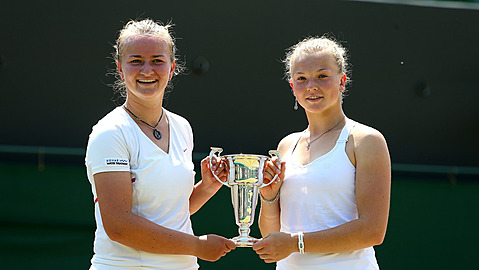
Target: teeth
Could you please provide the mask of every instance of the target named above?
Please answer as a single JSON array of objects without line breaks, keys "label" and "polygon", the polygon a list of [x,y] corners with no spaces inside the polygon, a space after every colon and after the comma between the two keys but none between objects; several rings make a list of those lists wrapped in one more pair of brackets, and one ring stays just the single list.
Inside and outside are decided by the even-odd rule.
[{"label": "teeth", "polygon": [[157,81],[155,80],[139,80],[140,83],[151,83]]},{"label": "teeth", "polygon": [[309,97],[306,99],[319,99],[321,97]]}]

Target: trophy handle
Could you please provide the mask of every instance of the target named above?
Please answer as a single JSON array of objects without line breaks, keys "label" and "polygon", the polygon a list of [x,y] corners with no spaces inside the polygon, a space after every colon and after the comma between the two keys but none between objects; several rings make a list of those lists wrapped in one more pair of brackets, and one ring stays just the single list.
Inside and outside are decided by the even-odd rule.
[{"label": "trophy handle", "polygon": [[217,153],[219,154],[215,157],[219,157],[219,155],[223,150],[222,148],[216,147],[211,147],[211,152],[210,150],[209,158],[210,170],[212,174],[216,179],[218,181],[224,185],[228,186],[228,181],[224,181],[224,182],[219,179],[216,175],[211,168],[212,166],[212,157],[216,155],[214,154]]},{"label": "trophy handle", "polygon": [[[271,150],[268,152],[271,157],[271,158],[275,156],[279,158],[278,159],[280,162],[279,169],[281,169],[281,157],[279,151],[275,150]],[[271,184],[276,180],[279,175],[279,173],[277,173],[269,183],[265,184],[263,183],[260,188],[267,186]]]}]

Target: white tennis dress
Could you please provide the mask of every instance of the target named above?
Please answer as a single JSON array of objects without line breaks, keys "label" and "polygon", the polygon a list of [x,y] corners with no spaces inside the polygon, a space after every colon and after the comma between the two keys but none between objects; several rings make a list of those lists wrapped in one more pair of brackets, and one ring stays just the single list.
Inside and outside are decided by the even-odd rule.
[{"label": "white tennis dress", "polygon": [[[297,143],[293,144],[285,156],[286,165],[285,176],[280,195],[281,219],[281,231],[286,233],[309,232],[319,231],[335,227],[358,218],[355,190],[355,174],[356,170],[348,158],[345,148],[348,137],[356,122],[348,119],[347,123],[342,130],[334,148],[329,152],[306,165],[300,165],[290,158]],[[284,270],[308,269],[313,270],[326,269],[330,270],[379,269],[373,247],[353,251],[355,252],[327,254],[306,252],[305,254],[294,253],[277,263],[277,269]],[[298,141],[303,133],[297,133]]]}]

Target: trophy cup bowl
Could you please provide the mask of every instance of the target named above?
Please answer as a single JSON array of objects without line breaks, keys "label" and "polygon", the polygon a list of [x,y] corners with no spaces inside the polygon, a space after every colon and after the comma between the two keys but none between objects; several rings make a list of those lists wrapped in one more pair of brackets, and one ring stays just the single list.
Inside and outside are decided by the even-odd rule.
[{"label": "trophy cup bowl", "polygon": [[[256,238],[249,236],[250,230],[250,226],[254,223],[255,210],[257,203],[259,189],[272,183],[278,177],[277,173],[269,183],[264,184],[263,179],[263,171],[266,161],[271,158],[262,155],[246,154],[235,154],[220,156],[227,161],[229,170],[227,180],[223,181],[216,176],[212,171],[213,176],[220,182],[230,188],[231,192],[231,197],[234,213],[236,223],[239,228],[239,236],[232,238],[237,247],[250,247],[256,242]],[[213,156],[220,157],[219,155],[224,149],[216,147],[212,147],[209,155],[210,159],[210,169]],[[270,150],[268,154],[272,157],[276,156],[280,159],[279,151],[274,150]]]}]

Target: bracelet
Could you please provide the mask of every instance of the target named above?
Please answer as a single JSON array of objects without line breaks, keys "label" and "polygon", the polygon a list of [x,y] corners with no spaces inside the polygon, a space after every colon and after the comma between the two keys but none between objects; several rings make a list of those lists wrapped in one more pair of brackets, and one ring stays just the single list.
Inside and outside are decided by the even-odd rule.
[{"label": "bracelet", "polygon": [[270,200],[266,200],[262,195],[260,191],[259,193],[260,193],[261,200],[266,203],[269,204],[270,204],[278,200],[280,194],[280,190],[278,190],[278,192],[274,199]]},{"label": "bracelet", "polygon": [[298,244],[299,252],[300,254],[304,254],[304,236],[303,232],[298,232]]}]

